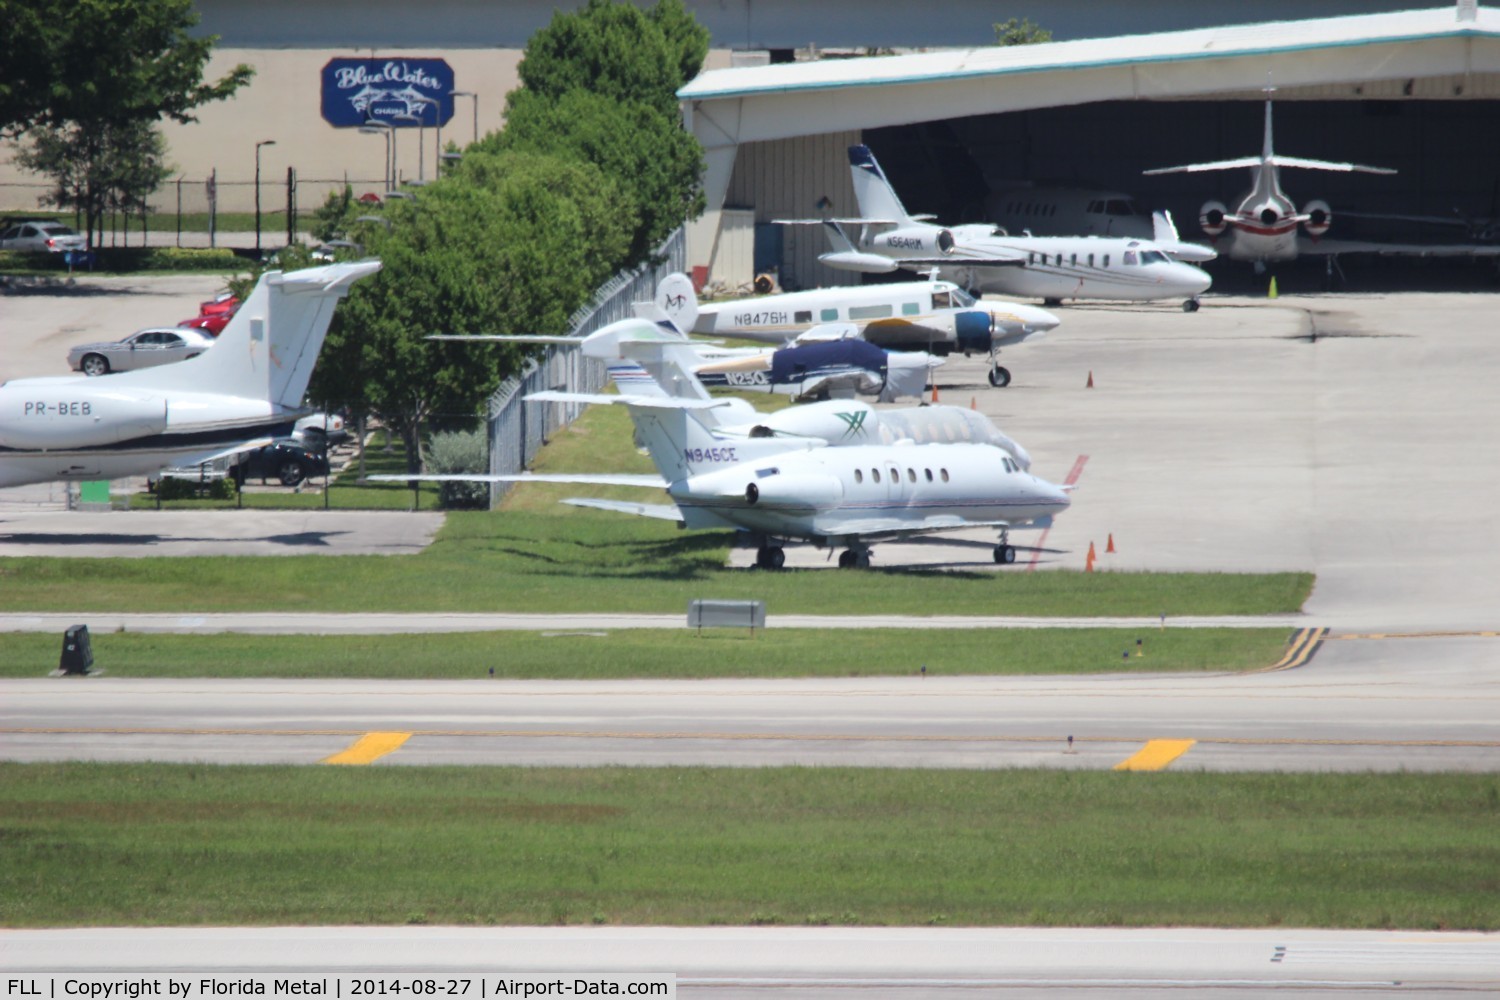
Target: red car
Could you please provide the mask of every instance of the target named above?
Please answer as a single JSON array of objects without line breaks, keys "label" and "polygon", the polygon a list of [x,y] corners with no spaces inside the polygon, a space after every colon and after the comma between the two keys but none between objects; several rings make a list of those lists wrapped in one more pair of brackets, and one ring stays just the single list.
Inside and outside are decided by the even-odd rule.
[{"label": "red car", "polygon": [[191,319],[179,322],[177,326],[198,329],[214,337],[219,335],[232,317],[240,304],[240,299],[228,293],[224,293],[214,299],[200,304],[200,315]]}]

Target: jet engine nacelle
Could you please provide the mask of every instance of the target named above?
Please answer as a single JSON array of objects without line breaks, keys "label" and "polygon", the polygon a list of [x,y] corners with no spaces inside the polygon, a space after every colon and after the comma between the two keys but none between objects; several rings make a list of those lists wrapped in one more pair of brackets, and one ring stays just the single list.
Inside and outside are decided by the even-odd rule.
[{"label": "jet engine nacelle", "polygon": [[898,262],[879,254],[846,251],[826,253],[819,256],[819,261],[830,266],[846,270],[865,273],[890,273],[898,268]]},{"label": "jet engine nacelle", "polygon": [[806,508],[830,506],[840,501],[844,496],[842,483],[832,475],[805,474],[775,475],[756,479],[746,484],[744,494],[746,502],[751,505],[789,506]]},{"label": "jet engine nacelle", "polygon": [[1227,217],[1227,207],[1220,201],[1209,201],[1200,208],[1199,223],[1201,228],[1209,237],[1216,237],[1222,234],[1228,226]]},{"label": "jet engine nacelle", "polygon": [[910,227],[881,233],[869,239],[869,246],[905,256],[912,255],[937,256],[950,254],[954,247],[954,237],[950,230],[930,227]]},{"label": "jet engine nacelle", "polygon": [[0,446],[26,450],[59,450],[108,445],[136,438],[162,433],[167,427],[167,407],[165,399],[157,397],[139,397],[121,393],[83,388],[70,379],[28,385],[23,381],[0,387]]},{"label": "jet engine nacelle", "polygon": [[1307,217],[1304,223],[1304,229],[1309,236],[1315,239],[1325,234],[1331,226],[1332,218],[1331,208],[1326,201],[1314,200],[1304,205],[1304,213]]}]

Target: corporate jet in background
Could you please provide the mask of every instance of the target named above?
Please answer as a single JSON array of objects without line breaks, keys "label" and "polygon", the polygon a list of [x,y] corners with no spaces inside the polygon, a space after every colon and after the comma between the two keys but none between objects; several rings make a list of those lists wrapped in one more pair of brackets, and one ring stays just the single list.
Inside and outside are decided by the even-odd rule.
[{"label": "corporate jet in background", "polygon": [[1033,237],[1008,235],[990,223],[943,227],[909,215],[868,148],[859,144],[848,149],[859,217],[851,219],[787,220],[794,222],[832,222],[830,237],[842,223],[862,226],[856,245],[839,246],[819,259],[832,266],[875,273],[900,269],[932,271],[969,289],[1044,300],[1049,305],[1068,299],[1150,300],[1183,297],[1185,312],[1198,309],[1198,296],[1210,286],[1211,278],[1197,266],[1174,260],[1149,240],[1102,237]]},{"label": "corporate jet in background", "polygon": [[[997,300],[979,301],[952,282],[931,280],[816,289],[717,303],[699,303],[691,329],[696,334],[729,336],[778,343],[789,340],[797,344],[857,337],[890,351],[920,351],[938,355],[987,353],[991,359],[990,384],[1000,388],[1011,382],[1011,372],[997,362],[1000,349],[1040,337],[1060,323],[1054,314],[1033,306]],[[674,295],[693,296],[692,284],[685,278],[672,289]]]},{"label": "corporate jet in background", "polygon": [[[996,563],[1014,563],[1016,554],[1008,539],[1010,529],[1049,522],[1069,505],[1068,492],[1025,471],[1004,450],[979,443],[830,446],[820,439],[720,435],[699,413],[726,405],[727,401],[637,396],[585,396],[561,392],[542,392],[526,397],[535,402],[595,402],[626,406],[659,474],[511,475],[463,477],[474,480],[640,486],[666,490],[670,503],[644,503],[576,497],[566,503],[668,520],[695,529],[734,529],[747,534],[758,547],[757,566],[773,569],[783,566],[785,540],[802,539],[820,548],[842,548],[840,568],[869,567],[872,543],[969,528],[995,528],[1000,534],[992,553]],[[443,479],[439,476],[390,476],[371,479]]]},{"label": "corporate jet in background", "polygon": [[0,487],[61,480],[84,481],[153,474],[164,467],[194,465],[270,443],[272,437],[289,434],[296,419],[307,411],[301,404],[336,305],[354,282],[378,272],[381,262],[371,260],[262,275],[248,299],[225,328],[213,350],[171,365],[113,374],[106,379],[71,376],[16,379],[0,384]]},{"label": "corporate jet in background", "polygon": [[1400,255],[1435,256],[1500,255],[1500,247],[1477,245],[1439,245],[1322,239],[1333,225],[1333,212],[1327,201],[1318,198],[1305,203],[1300,210],[1280,186],[1280,168],[1287,167],[1346,173],[1395,174],[1395,169],[1349,163],[1307,159],[1276,154],[1273,147],[1272,88],[1267,87],[1264,116],[1263,146],[1260,154],[1235,159],[1145,170],[1146,175],[1218,171],[1249,168],[1252,186],[1236,198],[1232,208],[1217,200],[1207,201],[1200,210],[1199,223],[1204,232],[1226,258],[1252,262],[1259,273],[1269,264],[1294,260],[1302,254],[1327,256],[1331,271],[1335,254],[1367,252]]},{"label": "corporate jet in background", "polygon": [[1148,214],[1128,195],[1121,192],[1078,188],[1036,186],[998,190],[985,199],[985,219],[1012,233],[1033,236],[1055,235],[1124,237],[1149,240],[1170,257],[1192,263],[1200,263],[1215,259],[1218,253],[1210,246],[1181,240],[1170,212],[1158,211]]}]

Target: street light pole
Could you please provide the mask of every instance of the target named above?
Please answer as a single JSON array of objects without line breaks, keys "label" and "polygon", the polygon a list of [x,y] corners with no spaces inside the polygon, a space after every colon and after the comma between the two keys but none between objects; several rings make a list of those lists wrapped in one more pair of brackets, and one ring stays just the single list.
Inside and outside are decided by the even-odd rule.
[{"label": "street light pole", "polygon": [[477,138],[478,126],[477,127],[478,116],[477,111],[478,97],[477,93],[463,90],[450,90],[450,96],[461,97],[470,97],[473,101],[473,142],[477,142]]},{"label": "street light pole", "polygon": [[419,130],[418,150],[419,154],[419,173],[418,182],[419,186],[425,183],[423,144],[425,140],[425,127],[422,119],[418,116],[408,114],[393,116],[399,120],[418,122]]},{"label": "street light pole", "polygon": [[254,178],[256,243],[256,256],[258,261],[261,253],[261,212],[260,189],[260,151],[263,146],[276,144],[274,140],[265,140],[255,143],[255,174]]},{"label": "street light pole", "polygon": [[359,133],[380,135],[385,139],[384,157],[382,165],[382,190],[390,190],[394,185],[392,178],[392,138],[391,125],[373,120],[359,128]]}]

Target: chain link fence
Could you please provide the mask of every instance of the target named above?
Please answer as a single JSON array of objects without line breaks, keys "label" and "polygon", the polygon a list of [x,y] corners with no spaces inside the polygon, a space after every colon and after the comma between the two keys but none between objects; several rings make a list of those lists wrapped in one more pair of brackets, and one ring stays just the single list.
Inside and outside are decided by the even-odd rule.
[{"label": "chain link fence", "polygon": [[[516,474],[529,466],[539,449],[558,430],[570,424],[582,411],[585,404],[555,403],[539,406],[523,402],[526,394],[548,390],[588,393],[602,391],[608,376],[605,363],[583,357],[579,349],[548,347],[543,354],[528,361],[524,370],[503,382],[488,402],[489,474]],[[654,300],[656,285],[669,273],[685,270],[686,254],[685,230],[679,228],[658,248],[654,257],[663,263],[621,272],[595,292],[593,299],[570,316],[568,336],[581,339],[611,323],[634,316],[633,303]],[[493,508],[514,484],[492,483],[489,502]]]},{"label": "chain link fence", "polygon": [[[148,199],[146,214],[111,213],[106,215],[100,247],[161,246],[194,247],[254,245],[245,236],[254,232],[256,189],[255,181],[182,176],[170,179]],[[260,228],[265,245],[276,246],[296,241],[306,230],[313,211],[322,205],[329,192],[341,192],[346,184],[359,190],[384,190],[384,180],[359,177],[300,178],[292,167],[284,172],[267,173],[260,182]],[[54,186],[46,183],[0,182],[0,216],[20,220],[40,212],[50,214],[58,209],[43,202]],[[81,229],[81,217],[72,222]]]}]

